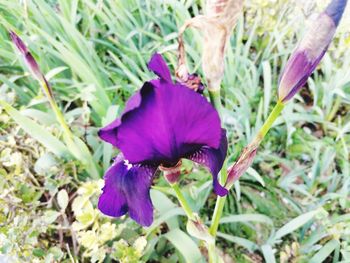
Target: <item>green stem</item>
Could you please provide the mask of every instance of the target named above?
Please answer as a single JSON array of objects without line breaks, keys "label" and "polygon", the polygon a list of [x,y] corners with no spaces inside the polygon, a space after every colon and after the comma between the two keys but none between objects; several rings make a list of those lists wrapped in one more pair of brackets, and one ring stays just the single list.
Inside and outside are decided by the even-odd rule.
[{"label": "green stem", "polygon": [[189,205],[182,193],[179,187],[178,183],[173,183],[175,184],[171,184],[172,189],[175,191],[177,198],[179,201],[187,216],[190,220],[195,220],[195,217],[192,210]]},{"label": "green stem", "polygon": [[220,261],[219,257],[216,251],[216,247],[214,242],[213,244],[209,244],[208,247],[208,258],[209,263],[214,263],[223,262],[221,261]]},{"label": "green stem", "polygon": [[[252,143],[260,143],[267,133],[276,119],[284,108],[284,104],[282,102],[278,101],[276,105],[267,119],[257,134]],[[217,233],[217,231],[219,224],[223,211],[224,206],[226,199],[226,197],[218,197],[216,201],[216,203],[214,211],[210,228],[210,234],[214,236],[215,237]],[[221,175],[220,181],[221,183],[226,181],[227,177],[227,170],[225,165],[222,170]]]},{"label": "green stem", "polygon": [[57,104],[53,97],[51,96],[49,91],[50,89],[45,81],[42,81],[41,83],[48,99],[51,106],[55,114],[57,119],[64,131],[66,138],[72,142],[73,142],[73,135],[64,118],[64,117]]},{"label": "green stem", "polygon": [[209,94],[210,100],[212,104],[216,109],[221,117],[222,115],[222,113],[223,107],[221,102],[220,89],[212,91],[209,91]]},{"label": "green stem", "polygon": [[83,150],[79,146],[75,140],[75,138],[72,132],[64,118],[62,113],[57,104],[45,79],[40,82],[48,99],[51,107],[63,131],[64,138],[67,145],[73,156],[86,165],[86,170],[91,174],[94,179],[100,178],[98,166],[97,166],[90,153],[86,155]]},{"label": "green stem", "polygon": [[279,101],[277,103],[268,117],[264,124],[259,131],[256,137],[256,140],[258,137],[258,140],[260,143],[270,129],[272,125],[277,118],[279,116],[285,105],[283,102]]},{"label": "green stem", "polygon": [[[226,197],[222,197],[218,196],[216,202],[211,225],[209,230],[210,234],[214,236],[215,238],[219,224],[220,219],[222,215],[223,209],[226,199]],[[225,161],[219,176],[219,182],[223,185],[224,185],[227,179],[227,161]]]},{"label": "green stem", "polygon": [[218,228],[223,211],[226,199],[226,196],[222,197],[218,196],[217,200],[216,201],[215,207],[211,224],[209,231],[211,235],[215,237],[217,233]]}]

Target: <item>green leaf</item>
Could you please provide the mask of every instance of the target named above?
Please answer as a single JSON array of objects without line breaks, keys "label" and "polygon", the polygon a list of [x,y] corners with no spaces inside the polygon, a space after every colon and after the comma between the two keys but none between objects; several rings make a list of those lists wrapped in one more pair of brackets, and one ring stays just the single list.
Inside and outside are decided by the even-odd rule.
[{"label": "green leaf", "polygon": [[340,246],[340,244],[338,240],[331,240],[325,244],[310,260],[309,262],[312,263],[317,263],[322,262],[330,256],[333,251],[338,247]]},{"label": "green leaf", "polygon": [[46,224],[51,224],[56,221],[56,220],[60,214],[59,212],[52,210],[48,210],[44,212],[43,219]]},{"label": "green leaf", "polygon": [[160,217],[155,220],[154,221],[152,225],[147,230],[147,234],[149,234],[153,231],[160,225],[165,222],[167,222],[172,218],[179,215],[185,215],[183,208],[177,207],[175,208],[174,208],[161,215]]},{"label": "green leaf", "polygon": [[33,248],[33,255],[36,257],[43,257],[45,255],[45,251],[43,249],[39,248],[35,248],[34,250]]},{"label": "green leaf", "polygon": [[321,211],[319,210],[315,210],[301,215],[295,218],[286,224],[277,231],[275,235],[274,240],[277,240],[288,234],[292,233],[292,232],[306,224],[309,221],[316,215]]},{"label": "green leaf", "polygon": [[259,248],[257,244],[247,239],[235,236],[229,235],[218,231],[217,236],[225,239],[226,240],[234,243],[245,248],[251,252],[252,252],[258,249]]},{"label": "green leaf", "polygon": [[263,223],[273,226],[273,221],[268,217],[264,215],[260,214],[242,214],[240,215],[233,215],[221,218],[220,223],[226,223],[245,222],[249,221]]},{"label": "green leaf", "polygon": [[153,204],[155,209],[159,212],[159,216],[156,220],[151,227],[153,227],[156,225],[156,221],[160,223],[165,221],[169,228],[171,230],[179,227],[179,225],[177,217],[179,215],[185,215],[184,211],[171,201],[165,194],[160,191],[153,189],[151,189],[151,193],[150,191],[152,202]]},{"label": "green leaf", "polygon": [[266,244],[262,246],[261,247],[261,248],[263,255],[265,259],[265,262],[272,263],[276,263],[276,259],[275,258],[274,253],[271,246],[267,244]]},{"label": "green leaf", "polygon": [[198,262],[204,262],[204,260],[201,254],[199,249],[196,244],[189,236],[179,229],[175,229],[171,231],[164,235],[164,237],[170,241],[175,247],[183,256],[184,257],[186,262],[191,263]]},{"label": "green leaf", "polygon": [[18,111],[6,102],[1,100],[0,99],[0,104],[5,110],[22,129],[35,139],[45,146],[49,150],[59,157],[66,157],[70,154],[66,146],[54,136],[45,129],[30,119],[24,116]]}]

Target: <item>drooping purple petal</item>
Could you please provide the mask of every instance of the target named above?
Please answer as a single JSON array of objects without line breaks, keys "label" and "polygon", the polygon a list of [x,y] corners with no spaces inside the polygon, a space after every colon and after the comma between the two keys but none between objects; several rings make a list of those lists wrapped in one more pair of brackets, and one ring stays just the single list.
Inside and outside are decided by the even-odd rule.
[{"label": "drooping purple petal", "polygon": [[131,164],[127,161],[121,158],[117,158],[112,166],[107,171],[105,175],[105,185],[103,189],[103,192],[99,198],[98,207],[101,212],[109,216],[115,217],[119,217],[129,212],[130,217],[140,224],[140,225],[147,226],[151,225],[153,220],[153,208],[150,197],[150,189],[153,176],[157,168],[154,166],[147,166],[138,164],[134,165]]},{"label": "drooping purple petal", "polygon": [[221,139],[220,143],[220,147],[217,149],[206,146],[201,147],[200,149],[186,157],[187,158],[195,162],[205,166],[209,169],[212,174],[213,178],[213,186],[215,193],[220,196],[224,196],[229,192],[225,187],[221,186],[218,180],[218,174],[222,167],[226,157],[227,151],[227,145],[226,130],[222,129]]},{"label": "drooping purple petal", "polygon": [[170,83],[172,82],[171,75],[168,67],[166,63],[161,55],[157,53],[155,53],[152,57],[148,64],[148,68],[161,78],[161,80],[163,80]]},{"label": "drooping purple petal", "polygon": [[122,122],[117,129],[112,130],[117,138],[116,143],[117,147],[122,151],[125,157],[133,163],[137,163],[148,161],[165,162],[171,164],[176,163],[182,157],[204,145],[214,148],[218,148],[220,143],[221,133],[220,120],[217,112],[209,102],[204,97],[182,85],[165,83],[156,87],[150,83],[145,83],[140,92],[142,98],[140,106],[122,117]]}]

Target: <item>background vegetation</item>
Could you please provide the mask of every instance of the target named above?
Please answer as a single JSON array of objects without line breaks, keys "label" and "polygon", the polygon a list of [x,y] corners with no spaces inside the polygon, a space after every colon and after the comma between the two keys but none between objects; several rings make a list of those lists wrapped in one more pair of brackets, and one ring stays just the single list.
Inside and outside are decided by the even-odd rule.
[{"label": "background vegetation", "polygon": [[[202,262],[205,254],[198,241],[186,234],[183,212],[163,178],[158,177],[151,192],[156,211],[154,224],[150,228],[142,229],[128,218],[114,219],[103,216],[95,207],[103,182],[100,178],[117,151],[98,139],[97,130],[117,116],[123,108],[125,100],[146,80],[152,77],[145,65],[153,52],[162,52],[173,70],[176,65],[177,31],[185,20],[201,12],[204,1],[179,0],[56,0],[32,0],[14,1],[0,0],[0,164],[0,262],[90,262],[119,260],[123,262]],[[350,140],[350,37],[349,33],[350,17],[348,8],[330,50],[302,92],[288,105],[264,142],[253,165],[231,191],[219,229],[219,245],[226,262],[350,262],[350,171],[349,162]],[[239,153],[263,123],[276,99],[276,86],[281,69],[312,16],[326,5],[329,1],[267,0],[246,0],[244,11],[231,38],[226,61],[226,73],[222,88],[225,109],[223,122],[228,131],[229,143],[229,160],[232,164]],[[28,45],[53,87],[55,97],[75,135],[89,147],[81,150],[82,158],[76,158],[70,153],[70,146],[62,142],[62,131],[38,84],[27,72],[8,37],[8,29],[16,31]],[[208,220],[215,203],[209,173],[185,161],[182,188],[192,207]],[[201,39],[199,34],[190,30],[184,35],[191,69],[201,74],[200,60]],[[90,166],[94,162],[98,168],[94,170]]]}]

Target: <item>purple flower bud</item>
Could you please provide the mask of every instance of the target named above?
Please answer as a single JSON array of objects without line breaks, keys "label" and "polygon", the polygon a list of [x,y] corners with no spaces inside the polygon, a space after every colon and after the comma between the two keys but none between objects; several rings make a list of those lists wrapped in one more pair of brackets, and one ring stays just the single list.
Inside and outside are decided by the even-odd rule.
[{"label": "purple flower bud", "polygon": [[25,54],[28,53],[28,49],[27,48],[21,39],[12,31],[10,31],[9,34],[13,43],[14,43],[17,49],[19,50],[21,54]]},{"label": "purple flower bud", "polygon": [[12,41],[15,45],[17,49],[23,57],[26,64],[31,72],[35,78],[41,81],[42,79],[42,74],[37,63],[31,54],[28,50],[26,46],[18,35],[12,31],[9,33]]},{"label": "purple flower bud", "polygon": [[289,59],[280,77],[278,95],[280,101],[285,102],[291,99],[301,88],[307,81],[308,78],[313,72],[323,57],[329,46],[332,40],[345,8],[347,0],[333,0],[328,6],[324,12],[320,14],[312,24],[309,29],[296,48]]},{"label": "purple flower bud", "polygon": [[53,99],[53,95],[52,90],[48,82],[44,76],[41,72],[39,66],[34,58],[29,51],[24,43],[18,35],[12,31],[10,31],[9,34],[12,41],[15,45],[17,49],[22,56],[30,72],[43,86],[45,94]]}]

